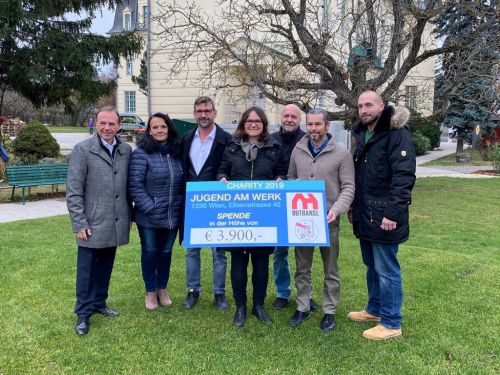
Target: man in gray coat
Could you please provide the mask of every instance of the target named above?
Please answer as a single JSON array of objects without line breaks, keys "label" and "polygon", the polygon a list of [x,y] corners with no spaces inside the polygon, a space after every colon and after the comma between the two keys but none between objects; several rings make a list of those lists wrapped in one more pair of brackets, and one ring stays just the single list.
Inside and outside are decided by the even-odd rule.
[{"label": "man in gray coat", "polygon": [[76,302],[74,310],[77,315],[75,330],[78,335],[84,335],[89,331],[90,315],[97,313],[114,318],[119,314],[107,307],[106,302],[113,265],[117,246],[128,244],[131,216],[130,205],[127,199],[127,175],[129,158],[132,150],[128,144],[121,142],[115,137],[121,125],[119,115],[113,107],[104,107],[97,113],[95,126],[98,133],[75,146],[70,156],[67,181],[67,205],[78,246],[76,283]]}]

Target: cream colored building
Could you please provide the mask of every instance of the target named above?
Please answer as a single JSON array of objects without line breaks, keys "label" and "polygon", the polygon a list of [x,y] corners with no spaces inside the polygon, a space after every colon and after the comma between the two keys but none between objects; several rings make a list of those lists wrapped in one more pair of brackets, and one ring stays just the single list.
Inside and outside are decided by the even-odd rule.
[{"label": "cream colored building", "polygon": [[[130,112],[138,114],[143,120],[147,120],[149,114],[157,112],[167,112],[173,118],[188,120],[193,120],[192,112],[194,99],[200,95],[208,95],[214,99],[218,112],[217,123],[233,127],[244,110],[252,105],[257,105],[264,109],[268,115],[271,124],[278,124],[281,107],[262,97],[257,89],[239,89],[236,101],[234,93],[230,96],[215,87],[204,89],[199,83],[199,77],[204,74],[199,62],[192,61],[180,75],[178,79],[169,80],[167,72],[173,67],[168,58],[169,51],[162,48],[160,42],[154,37],[158,24],[151,20],[151,33],[148,33],[149,5],[153,15],[157,14],[157,0],[126,0],[116,8],[114,24],[109,33],[115,33],[127,30],[132,30],[142,35],[146,43],[150,45],[150,61],[145,61],[149,66],[149,96],[144,95],[132,81],[132,76],[140,73],[142,55],[132,60],[121,60],[118,69],[117,107],[120,112]],[[434,88],[434,59],[429,59],[411,70],[398,92],[396,101],[400,104],[413,107],[425,115],[431,114]],[[208,12],[214,12],[216,6],[213,0],[199,0],[198,3]],[[346,11],[347,0],[330,0],[331,7],[335,2],[336,8]],[[427,30],[423,48],[434,44],[429,30]],[[328,109],[336,106],[328,99],[320,103]],[[338,38],[346,38],[345,32],[341,26]],[[336,53],[347,53],[347,46]],[[380,43],[385,43],[382,36]],[[341,56],[347,60],[349,56]]]}]

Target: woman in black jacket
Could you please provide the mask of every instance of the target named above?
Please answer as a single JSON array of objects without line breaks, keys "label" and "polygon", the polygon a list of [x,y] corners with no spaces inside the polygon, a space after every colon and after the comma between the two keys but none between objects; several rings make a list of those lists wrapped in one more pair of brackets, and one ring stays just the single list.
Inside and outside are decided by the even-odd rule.
[{"label": "woman in black jacket", "polygon": [[134,202],[133,219],[136,222],[141,242],[141,266],[146,292],[145,307],[149,310],[154,310],[158,308],[158,303],[163,306],[168,306],[172,304],[166,288],[169,279],[172,249],[177,233],[180,222],[181,212],[183,208],[183,175],[175,126],[167,114],[157,113],[152,115],[148,122],[144,135],[130,159],[128,177],[128,189],[129,195]]},{"label": "woman in black jacket", "polygon": [[[259,107],[251,107],[244,112],[234,135],[234,140],[227,145],[218,172],[217,179],[226,182],[230,180],[271,180],[284,178],[287,172],[283,170],[281,147],[278,142],[270,137],[268,131],[268,121],[264,112]],[[262,323],[270,323],[271,319],[263,308],[268,282],[268,274],[269,256],[273,251],[275,247],[236,247],[227,249],[231,254],[231,281],[236,307],[236,312],[234,318],[234,324],[238,327],[244,326],[246,319],[246,305],[247,297],[246,293],[247,279],[247,268],[250,258],[252,262],[253,305],[252,312]]]}]

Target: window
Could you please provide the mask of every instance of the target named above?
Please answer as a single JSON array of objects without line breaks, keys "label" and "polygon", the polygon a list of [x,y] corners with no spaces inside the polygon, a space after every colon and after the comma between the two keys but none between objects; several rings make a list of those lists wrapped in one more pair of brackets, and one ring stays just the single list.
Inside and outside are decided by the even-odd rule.
[{"label": "window", "polygon": [[123,27],[125,31],[129,31],[132,29],[131,24],[131,14],[129,13],[124,13],[123,16]]},{"label": "window", "polygon": [[126,62],[126,74],[129,75],[133,75],[133,63],[132,59],[127,59]]},{"label": "window", "polygon": [[408,108],[416,108],[416,102],[417,86],[406,86],[405,89],[405,106]]},{"label": "window", "polygon": [[135,112],[136,110],[136,95],[135,91],[125,91],[125,111],[128,112]]},{"label": "window", "polygon": [[148,25],[148,19],[149,13],[148,6],[143,6],[143,24],[144,26]]}]

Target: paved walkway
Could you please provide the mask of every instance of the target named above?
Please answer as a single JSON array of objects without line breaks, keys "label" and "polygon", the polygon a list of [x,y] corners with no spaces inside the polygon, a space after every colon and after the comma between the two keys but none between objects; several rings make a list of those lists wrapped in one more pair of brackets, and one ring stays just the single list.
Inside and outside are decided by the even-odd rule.
[{"label": "paved walkway", "polygon": [[[57,198],[31,202],[27,202],[23,205],[19,203],[10,203],[0,204],[0,222],[8,222],[20,220],[39,218],[67,214],[66,202],[64,198]],[[419,165],[428,161],[436,159],[454,152],[456,147],[456,143],[442,143],[440,149],[431,152],[425,155],[417,157],[417,177],[430,177],[439,176],[469,178],[486,178],[491,176],[472,174],[473,171],[480,169],[492,169],[489,167],[422,167]],[[80,141],[89,136],[82,134],[78,135],[61,135],[55,136],[64,148],[71,148]]]},{"label": "paved walkway", "polygon": [[481,170],[491,170],[491,167],[479,166],[443,166],[423,167],[420,165],[429,161],[441,158],[456,151],[456,143],[448,142],[441,142],[440,148],[435,151],[430,152],[425,155],[419,156],[417,158],[417,167],[416,172],[417,178],[422,177],[437,177],[442,176],[449,177],[472,178],[490,178],[495,176],[488,176],[476,174],[473,174],[474,171]]}]

